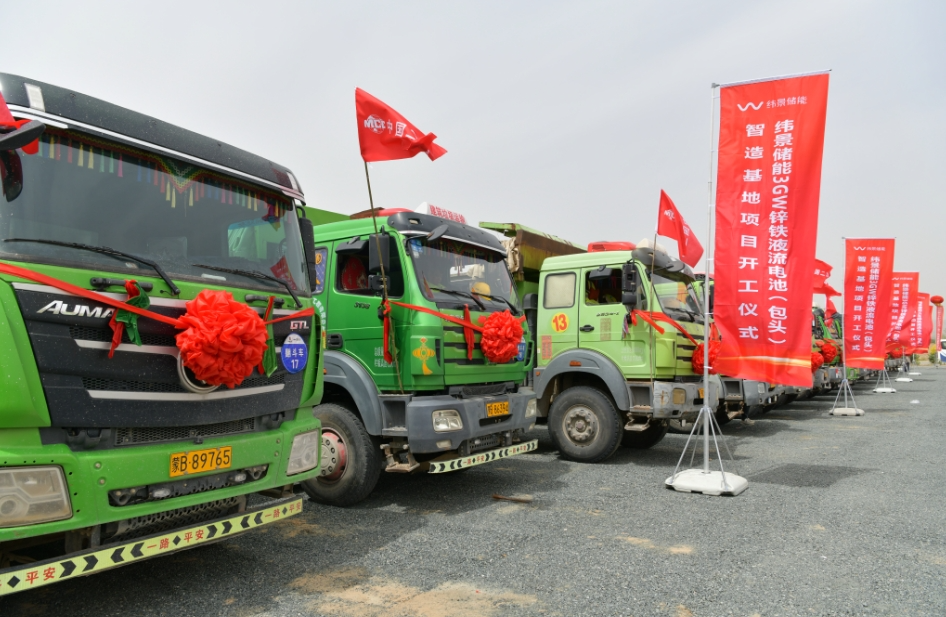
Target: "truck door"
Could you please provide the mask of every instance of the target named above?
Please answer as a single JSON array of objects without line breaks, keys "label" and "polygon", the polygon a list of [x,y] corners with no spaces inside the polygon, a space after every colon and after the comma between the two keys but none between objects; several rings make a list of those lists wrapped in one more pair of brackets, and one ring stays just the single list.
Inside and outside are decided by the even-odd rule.
[{"label": "truck door", "polygon": [[543,273],[540,282],[540,308],[537,326],[538,336],[538,365],[545,366],[557,354],[576,347],[578,342],[577,331],[578,308],[576,299],[578,275],[577,271],[566,271],[562,272]]},{"label": "truck door", "polygon": [[581,298],[579,303],[578,328],[579,347],[597,351],[607,356],[617,365],[625,369],[646,366],[647,358],[644,326],[639,322],[638,326],[629,326],[628,333],[624,335],[624,321],[627,310],[621,302],[621,288],[620,265],[614,265],[605,270],[606,278],[598,268],[586,268],[582,270]]},{"label": "truck door", "polygon": [[[332,277],[327,285],[329,321],[327,329],[327,343],[329,349],[339,349],[356,358],[363,364],[381,390],[394,390],[399,387],[393,364],[385,362],[383,354],[383,321],[377,315],[382,301],[381,294],[370,289],[368,283],[368,242],[366,241],[359,252],[340,254],[333,253]],[[389,297],[393,299],[402,299],[404,294],[404,279],[401,254],[397,242],[391,242],[392,250],[388,287]],[[346,243],[348,239],[335,242],[333,250]]]}]

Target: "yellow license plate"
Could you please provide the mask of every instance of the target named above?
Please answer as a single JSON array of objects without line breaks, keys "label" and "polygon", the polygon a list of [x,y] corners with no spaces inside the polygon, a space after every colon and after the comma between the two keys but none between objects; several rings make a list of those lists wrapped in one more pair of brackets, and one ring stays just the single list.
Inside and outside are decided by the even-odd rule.
[{"label": "yellow license plate", "polygon": [[509,401],[504,401],[501,402],[486,403],[487,415],[489,417],[501,416],[509,414]]},{"label": "yellow license plate", "polygon": [[699,398],[701,398],[701,400],[704,396],[704,390],[703,388],[699,388],[698,390],[699,394]]},{"label": "yellow license plate", "polygon": [[230,468],[232,463],[232,446],[224,446],[224,447],[204,449],[194,451],[173,453],[170,458],[170,468],[169,473],[170,477],[174,477]]}]

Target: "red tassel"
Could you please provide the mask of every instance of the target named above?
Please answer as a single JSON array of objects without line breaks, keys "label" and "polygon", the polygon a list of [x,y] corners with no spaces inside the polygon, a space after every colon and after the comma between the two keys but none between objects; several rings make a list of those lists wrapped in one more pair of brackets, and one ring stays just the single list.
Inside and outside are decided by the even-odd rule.
[{"label": "red tassel", "polygon": [[385,362],[389,364],[393,363],[393,356],[390,351],[389,344],[389,340],[391,321],[390,314],[391,310],[390,305],[386,300],[385,302],[383,312],[383,357]]},{"label": "red tassel", "polygon": [[[264,322],[269,321],[275,298],[275,296],[270,296],[268,302],[266,310],[263,317]],[[262,375],[266,374],[262,359],[261,360],[258,367],[258,372]]]},{"label": "red tassel", "polygon": [[[474,338],[474,331],[470,328],[464,326],[464,336],[467,347],[467,359],[472,361],[474,347],[475,343]],[[468,323],[472,323],[468,304],[464,306],[464,321]]]},{"label": "red tassel", "polygon": [[[115,321],[119,311],[115,310],[112,315],[109,324],[113,331],[113,335],[110,348],[108,355],[109,360],[113,358],[114,352],[121,342],[124,329],[124,323]],[[129,299],[139,296],[139,291],[133,280],[125,280],[125,288]]]}]

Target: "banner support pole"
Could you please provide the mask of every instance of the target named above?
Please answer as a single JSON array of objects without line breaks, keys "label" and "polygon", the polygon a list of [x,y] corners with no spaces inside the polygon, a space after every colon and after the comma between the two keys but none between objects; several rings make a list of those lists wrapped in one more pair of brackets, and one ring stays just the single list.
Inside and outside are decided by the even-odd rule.
[{"label": "banner support pole", "polygon": [[[842,360],[842,381],[832,409],[828,414],[838,416],[857,416],[864,415],[864,410],[857,408],[853,393],[849,383],[846,365],[846,355],[843,348],[843,338],[841,342],[842,346],[841,352]],[[847,252],[846,238],[842,237],[844,244],[842,271],[842,286],[846,279],[846,272]],[[844,406],[839,408],[838,405],[842,392],[844,397]],[[849,406],[848,399],[850,395],[851,406]]]},{"label": "banner support pole", "polygon": [[[708,403],[711,393],[709,380],[710,368],[709,352],[712,317],[709,305],[711,264],[713,263],[713,217],[714,205],[713,184],[715,104],[718,83],[711,85],[711,107],[710,124],[711,142],[709,165],[708,194],[708,220],[704,283],[703,287],[704,323],[703,351],[704,355],[703,384],[703,404],[672,475],[665,482],[665,486],[680,492],[697,493],[709,495],[727,495],[734,496],[743,492],[748,486],[747,480],[733,473],[725,472],[718,442],[723,439],[720,428]],[[702,425],[703,434],[703,468],[678,471],[693,437]],[[720,468],[718,472],[710,470],[710,433]],[[723,440],[728,456],[733,460],[732,454]],[[697,446],[694,441],[694,455]]]}]

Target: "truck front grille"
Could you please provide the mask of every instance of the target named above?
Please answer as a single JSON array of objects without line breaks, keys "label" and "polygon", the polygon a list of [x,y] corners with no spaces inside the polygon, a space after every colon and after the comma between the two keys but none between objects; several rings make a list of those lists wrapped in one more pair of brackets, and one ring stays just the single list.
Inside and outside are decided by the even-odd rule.
[{"label": "truck front grille", "polygon": [[[83,386],[86,390],[105,391],[140,392],[167,393],[187,393],[188,391],[177,383],[165,382],[149,382],[133,380],[110,379],[82,377]],[[247,378],[234,389],[242,389],[282,384],[285,384],[285,373],[277,373],[270,377],[263,376],[255,374]]]},{"label": "truck front grille", "polygon": [[141,537],[174,529],[198,524],[223,516],[245,511],[246,501],[246,496],[242,495],[197,505],[128,519],[107,525],[103,536],[103,543],[122,542]]},{"label": "truck front grille", "polygon": [[115,428],[116,436],[115,445],[133,445],[194,439],[198,437],[209,437],[222,436],[253,432],[256,427],[256,418],[248,418],[240,420],[195,426],[144,428]]}]

